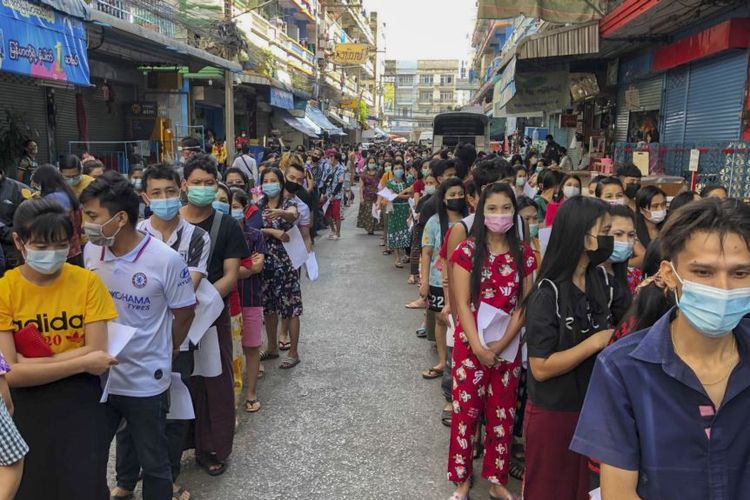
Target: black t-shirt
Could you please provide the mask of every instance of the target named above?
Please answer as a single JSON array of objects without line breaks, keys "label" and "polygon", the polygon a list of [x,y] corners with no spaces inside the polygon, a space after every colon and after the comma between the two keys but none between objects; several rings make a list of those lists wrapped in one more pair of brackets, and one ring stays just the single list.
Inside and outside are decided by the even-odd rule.
[{"label": "black t-shirt", "polygon": [[[216,242],[214,248],[213,254],[208,264],[208,280],[212,283],[214,283],[223,277],[223,270],[224,260],[234,258],[242,259],[248,257],[250,254],[243,232],[238,222],[230,216],[223,216],[221,222]],[[196,225],[211,234],[211,230],[213,219],[218,213],[214,211],[214,214]]]},{"label": "black t-shirt", "polygon": [[[570,296],[570,306],[566,308],[563,298],[558,298],[551,284],[543,281],[530,295],[526,312],[526,338],[529,357],[546,358],[553,354],[575,347],[595,333],[614,327],[624,314],[627,307],[627,291],[617,284],[612,276],[608,275],[609,286],[605,280],[602,268],[590,268],[587,273],[587,294],[571,283],[556,284],[559,297]],[[534,404],[547,410],[566,411],[579,411],[582,406],[596,358],[596,354],[585,360],[574,369],[564,374],[542,382],[536,380],[530,367],[528,381],[529,396]],[[557,313],[558,309],[572,329],[562,328]],[[601,300],[594,300],[597,295]]]},{"label": "black t-shirt", "polygon": [[432,195],[426,195],[420,199],[415,210],[419,213],[419,220],[417,224],[420,229],[423,229],[430,218],[437,213],[436,198]]}]

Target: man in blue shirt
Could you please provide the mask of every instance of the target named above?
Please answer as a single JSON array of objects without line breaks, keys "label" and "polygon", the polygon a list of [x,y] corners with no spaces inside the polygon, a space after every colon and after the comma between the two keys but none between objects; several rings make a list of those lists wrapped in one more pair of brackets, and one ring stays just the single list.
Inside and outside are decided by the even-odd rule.
[{"label": "man in blue shirt", "polygon": [[670,293],[675,293],[678,305],[649,329],[632,334],[602,352],[596,363],[571,449],[602,462],[601,486],[603,499],[727,499],[750,498],[750,435],[747,431],[747,420],[750,413],[750,319],[743,319],[750,311],[750,207],[737,200],[723,201],[707,199],[688,204],[669,216],[660,238],[663,259],[659,272]]}]

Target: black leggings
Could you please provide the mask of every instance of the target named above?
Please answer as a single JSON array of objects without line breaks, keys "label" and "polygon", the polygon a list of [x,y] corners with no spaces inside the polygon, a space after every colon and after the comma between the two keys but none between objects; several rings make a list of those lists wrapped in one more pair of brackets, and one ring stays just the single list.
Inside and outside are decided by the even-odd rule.
[{"label": "black leggings", "polygon": [[410,275],[418,275],[421,255],[421,243],[424,227],[418,224],[414,224],[412,232],[410,259]]}]

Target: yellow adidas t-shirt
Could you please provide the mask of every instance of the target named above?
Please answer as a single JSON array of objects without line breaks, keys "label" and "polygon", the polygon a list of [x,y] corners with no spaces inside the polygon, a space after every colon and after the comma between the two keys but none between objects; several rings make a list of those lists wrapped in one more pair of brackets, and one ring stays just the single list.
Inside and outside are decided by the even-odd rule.
[{"label": "yellow adidas t-shirt", "polygon": [[117,317],[116,308],[108,290],[100,278],[93,272],[68,264],[64,264],[60,277],[53,283],[47,286],[38,286],[28,281],[23,277],[19,268],[8,271],[0,281],[0,331],[16,331],[33,322],[42,334],[53,352],[59,354],[85,345],[84,328],[86,324],[98,321],[111,320]]}]

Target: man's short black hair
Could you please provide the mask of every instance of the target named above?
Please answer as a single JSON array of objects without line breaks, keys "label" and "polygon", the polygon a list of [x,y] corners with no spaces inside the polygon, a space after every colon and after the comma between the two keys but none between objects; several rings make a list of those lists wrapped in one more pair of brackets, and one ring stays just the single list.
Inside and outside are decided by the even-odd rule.
[{"label": "man's short black hair", "polygon": [[183,172],[184,179],[188,179],[194,170],[200,169],[210,174],[216,179],[218,179],[218,170],[212,158],[208,154],[200,153],[191,157],[185,164]]},{"label": "man's short black hair", "polygon": [[191,137],[184,137],[180,142],[180,148],[184,150],[196,151],[196,152],[201,150],[201,142],[197,138]]},{"label": "man's short black hair", "polygon": [[619,166],[616,170],[616,176],[620,178],[627,177],[631,177],[640,178],[642,177],[642,173],[638,167],[631,163],[625,164]]},{"label": "man's short black hair", "polygon": [[131,226],[135,227],[138,221],[140,198],[128,180],[118,173],[113,171],[105,172],[105,173],[90,184],[83,191],[80,196],[80,203],[83,205],[95,199],[99,200],[100,205],[108,210],[112,216],[123,210],[128,216],[128,222]]},{"label": "man's short black hair", "polygon": [[671,214],[663,227],[659,238],[662,256],[666,260],[676,261],[676,257],[684,248],[688,239],[698,232],[718,232],[722,241],[727,234],[731,233],[738,234],[750,249],[750,206],[737,199],[731,199],[721,200],[717,198],[707,198],[688,203]]},{"label": "man's short black hair", "polygon": [[172,180],[179,188],[180,184],[180,178],[178,173],[171,166],[163,164],[157,164],[147,168],[144,173],[143,184],[143,189],[147,191],[150,180]]}]

